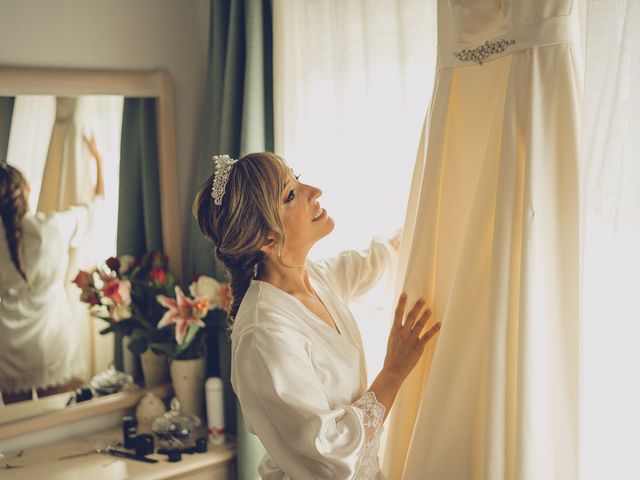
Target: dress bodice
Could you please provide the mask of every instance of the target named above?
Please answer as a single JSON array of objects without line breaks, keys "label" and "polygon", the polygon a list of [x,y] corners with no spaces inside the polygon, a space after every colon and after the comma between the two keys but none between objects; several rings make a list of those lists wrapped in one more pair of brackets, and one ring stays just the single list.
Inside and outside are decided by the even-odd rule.
[{"label": "dress bodice", "polygon": [[[438,67],[460,66],[470,61],[475,63],[476,55],[466,56],[466,61],[461,61],[455,53],[465,50],[472,51],[481,47],[488,41],[489,53],[490,58],[537,46],[571,42],[575,35],[576,19],[574,14],[573,0],[540,0],[532,1],[496,0],[438,0]],[[497,44],[501,40],[507,40],[510,44]]]}]

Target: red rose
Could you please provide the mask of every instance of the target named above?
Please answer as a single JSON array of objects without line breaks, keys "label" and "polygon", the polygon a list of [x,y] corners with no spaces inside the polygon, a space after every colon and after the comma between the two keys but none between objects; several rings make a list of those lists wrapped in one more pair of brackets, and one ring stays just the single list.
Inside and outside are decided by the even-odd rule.
[{"label": "red rose", "polygon": [[128,280],[121,281],[117,279],[112,278],[107,280],[106,280],[102,291],[105,296],[117,303],[121,303],[128,306],[131,302],[131,282]]},{"label": "red rose", "polygon": [[166,277],[166,272],[161,268],[155,268],[150,271],[149,276],[150,280],[156,284],[156,285],[160,285],[164,284]]},{"label": "red rose", "polygon": [[168,266],[168,257],[161,252],[157,251],[158,252],[152,252],[149,254],[151,265],[154,269],[159,268],[166,269]]},{"label": "red rose", "polygon": [[117,272],[119,271],[121,264],[119,259],[115,257],[111,257],[106,260],[106,264],[112,271]]},{"label": "red rose", "polygon": [[103,292],[105,296],[115,301],[119,302],[123,301],[119,293],[119,286],[120,282],[116,279],[106,279],[103,289]]},{"label": "red rose", "polygon": [[83,290],[93,285],[92,275],[88,272],[84,271],[79,271],[73,281],[77,286]]}]

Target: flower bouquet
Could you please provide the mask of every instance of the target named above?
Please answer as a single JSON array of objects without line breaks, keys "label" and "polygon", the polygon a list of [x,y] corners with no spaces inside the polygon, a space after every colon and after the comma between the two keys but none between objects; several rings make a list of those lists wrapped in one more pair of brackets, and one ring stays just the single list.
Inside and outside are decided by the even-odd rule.
[{"label": "flower bouquet", "polygon": [[231,303],[229,283],[221,283],[210,277],[202,275],[195,277],[189,287],[189,295],[185,294],[179,286],[175,286],[175,298],[164,295],[157,295],[157,302],[167,309],[156,327],[161,330],[169,330],[172,326],[173,334],[170,342],[156,342],[151,344],[152,348],[163,352],[170,358],[176,360],[196,359],[204,356],[207,335],[210,327],[207,322],[210,317],[209,312],[216,310],[228,311]]},{"label": "flower bouquet", "polygon": [[81,290],[80,300],[89,305],[91,315],[107,322],[108,326],[99,332],[103,334],[115,331],[132,336],[128,346],[129,350],[138,354],[145,352],[153,343],[170,341],[168,333],[157,329],[158,324],[165,310],[156,302],[156,296],[170,294],[176,282],[168,271],[168,258],[160,252],[149,252],[139,259],[126,255],[110,258],[103,264],[90,271],[80,271],[73,281]]}]

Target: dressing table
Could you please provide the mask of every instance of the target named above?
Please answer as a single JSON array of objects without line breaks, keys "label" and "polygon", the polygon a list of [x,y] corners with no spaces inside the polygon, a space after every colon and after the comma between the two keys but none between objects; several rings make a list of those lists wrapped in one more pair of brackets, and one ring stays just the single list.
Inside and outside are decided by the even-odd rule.
[{"label": "dressing table", "polygon": [[[69,392],[9,405],[0,405],[0,451],[6,455],[0,459],[0,479],[18,479],[84,480],[151,479],[223,480],[235,478],[235,444],[229,443],[219,446],[208,445],[208,452],[182,455],[182,461],[169,463],[166,455],[150,454],[159,461],[153,464],[97,453],[61,460],[61,457],[87,452],[99,444],[104,445],[122,441],[121,418],[133,414],[138,401],[148,391],[166,400],[173,395],[171,384],[165,384],[151,388],[96,397],[81,403],[68,405]],[[162,219],[162,238],[165,253],[171,258],[171,271],[178,280],[182,277],[181,251],[178,207],[177,172],[175,149],[173,90],[171,77],[164,71],[128,72],[0,67],[0,96],[8,98],[50,96],[58,97],[113,96],[155,99],[158,156],[158,178]],[[87,345],[88,369],[94,374],[103,370],[113,357],[113,342],[106,344],[107,337],[98,335],[98,325],[91,323],[86,337],[91,343]]]},{"label": "dressing table", "polygon": [[120,480],[129,479],[152,480],[176,479],[191,480],[225,480],[235,478],[234,465],[235,448],[231,443],[220,446],[208,445],[208,451],[203,453],[184,454],[181,461],[173,463],[168,462],[167,456],[156,453],[148,455],[148,458],[157,459],[159,463],[148,463],[96,453],[67,459],[59,459],[65,456],[85,453],[91,450],[96,443],[114,443],[121,440],[122,433],[119,428],[113,428],[104,431],[88,434],[41,446],[22,449],[23,453],[19,456],[21,450],[6,452],[6,458],[0,461],[0,468],[4,465],[14,466],[19,468],[2,469],[0,475],[3,480],[32,480],[36,479],[59,480]]}]

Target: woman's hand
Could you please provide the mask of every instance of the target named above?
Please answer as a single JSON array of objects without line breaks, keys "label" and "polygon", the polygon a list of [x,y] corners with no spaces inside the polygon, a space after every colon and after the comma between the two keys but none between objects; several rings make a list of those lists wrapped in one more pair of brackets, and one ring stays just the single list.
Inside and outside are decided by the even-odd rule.
[{"label": "woman's hand", "polygon": [[100,161],[101,157],[96,144],[94,135],[92,135],[90,139],[87,135],[83,134],[82,136],[83,140],[89,151],[91,155],[96,161]]},{"label": "woman's hand", "polygon": [[369,388],[376,396],[377,400],[385,407],[385,419],[391,409],[398,391],[406,378],[416,365],[423,353],[427,343],[440,329],[440,322],[437,323],[421,336],[422,331],[431,315],[431,310],[427,309],[421,315],[420,313],[426,302],[422,299],[417,302],[405,318],[404,314],[407,297],[406,292],[401,295],[396,308],[393,325],[389,337],[386,357],[383,368]]},{"label": "woman's hand", "polygon": [[437,323],[421,336],[420,334],[431,316],[431,310],[427,309],[421,315],[420,312],[426,303],[423,299],[418,300],[405,318],[404,314],[407,298],[406,292],[400,296],[395,312],[394,320],[389,337],[386,356],[383,369],[389,374],[395,376],[402,382],[414,368],[421,357],[427,343],[440,329],[440,323]]},{"label": "woman's hand", "polygon": [[91,139],[84,134],[83,133],[82,137],[85,144],[89,150],[90,153],[94,158],[96,162],[96,169],[97,175],[96,182],[95,195],[104,198],[104,181],[102,169],[102,159],[96,145],[95,138],[92,134]]}]

